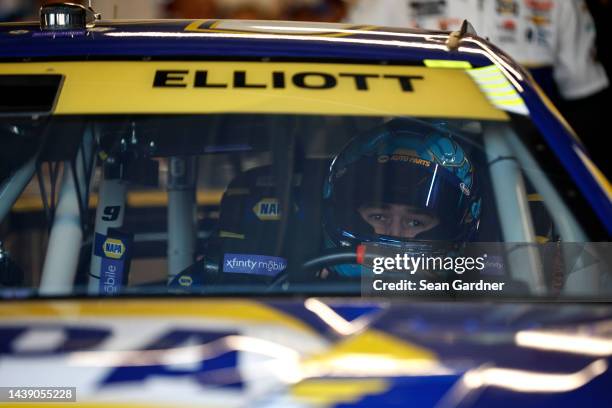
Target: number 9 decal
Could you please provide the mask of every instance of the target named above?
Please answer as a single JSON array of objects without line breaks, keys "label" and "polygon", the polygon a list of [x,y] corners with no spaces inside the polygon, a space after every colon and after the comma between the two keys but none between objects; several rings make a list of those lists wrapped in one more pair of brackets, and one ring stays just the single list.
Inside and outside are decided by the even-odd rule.
[{"label": "number 9 decal", "polygon": [[117,220],[119,216],[121,208],[120,206],[108,206],[104,208],[102,219],[103,221],[107,221],[109,222]]}]

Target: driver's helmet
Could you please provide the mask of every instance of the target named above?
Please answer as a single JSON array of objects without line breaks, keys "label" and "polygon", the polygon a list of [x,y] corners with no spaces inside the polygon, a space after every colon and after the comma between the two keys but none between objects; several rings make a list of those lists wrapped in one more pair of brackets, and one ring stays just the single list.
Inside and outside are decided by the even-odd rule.
[{"label": "driver's helmet", "polygon": [[[464,147],[466,140],[450,132],[444,123],[429,123],[406,119],[395,119],[374,130],[353,138],[333,160],[324,185],[323,200],[323,216],[325,247],[330,248],[354,247],[359,244],[369,242],[402,247],[403,252],[411,252],[418,254],[439,253],[440,243],[463,243],[473,239],[479,224],[481,202],[477,186],[476,171]],[[400,204],[429,214],[437,220],[436,226],[410,237],[377,234],[372,226],[360,215],[360,207],[377,204]],[[359,276],[362,268],[357,265],[340,265],[333,268],[341,276]]]}]

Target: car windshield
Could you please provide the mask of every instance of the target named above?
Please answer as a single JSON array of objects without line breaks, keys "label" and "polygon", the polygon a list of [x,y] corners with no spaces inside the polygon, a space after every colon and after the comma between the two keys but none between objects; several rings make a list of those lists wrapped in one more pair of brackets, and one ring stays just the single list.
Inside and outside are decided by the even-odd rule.
[{"label": "car windshield", "polygon": [[[505,109],[492,105],[471,81],[478,98],[462,107],[461,100],[427,102],[386,110],[384,100],[357,97],[385,75],[345,73],[346,84],[356,93],[353,100],[350,93],[332,97],[294,95],[280,102],[257,88],[294,85],[317,93],[338,85],[341,76],[314,72],[281,76],[278,70],[268,80],[246,79],[235,72],[232,79],[244,88],[209,102],[205,110],[183,111],[164,99],[162,107],[141,97],[137,111],[118,95],[71,95],[58,102],[41,91],[17,102],[0,119],[1,178],[0,237],[0,292],[3,297],[74,295],[100,296],[121,295],[307,295],[391,295],[424,298],[573,298],[605,300],[612,299],[612,271],[607,243],[593,243],[607,236],[595,215],[550,149],[523,106]],[[207,78],[207,71],[156,71],[153,86],[174,92],[200,84],[230,92],[228,85]],[[386,74],[386,85],[404,93],[419,90],[417,76]],[[55,108],[54,115],[30,112]],[[72,90],[65,82],[62,95]]]}]

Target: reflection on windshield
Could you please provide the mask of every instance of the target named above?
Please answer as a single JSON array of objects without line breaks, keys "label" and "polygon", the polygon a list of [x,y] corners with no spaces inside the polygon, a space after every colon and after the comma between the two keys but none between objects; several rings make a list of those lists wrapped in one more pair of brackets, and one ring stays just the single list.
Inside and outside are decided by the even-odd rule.
[{"label": "reflection on windshield", "polygon": [[[543,170],[536,173],[530,146],[523,142],[538,133],[523,123],[467,120],[339,116],[226,114],[222,115],[59,116],[47,121],[2,119],[2,148],[15,153],[3,164],[3,187],[15,197],[2,203],[0,283],[5,296],[86,294],[91,296],[125,294],[308,294],[383,295],[372,291],[374,280],[387,279],[385,290],[398,293],[389,285],[398,284],[402,296],[444,297],[477,296],[575,296],[604,297],[612,291],[604,248],[558,244],[562,241],[587,242],[587,235]],[[504,243],[494,249],[481,243]],[[501,291],[489,289],[499,283]]]}]

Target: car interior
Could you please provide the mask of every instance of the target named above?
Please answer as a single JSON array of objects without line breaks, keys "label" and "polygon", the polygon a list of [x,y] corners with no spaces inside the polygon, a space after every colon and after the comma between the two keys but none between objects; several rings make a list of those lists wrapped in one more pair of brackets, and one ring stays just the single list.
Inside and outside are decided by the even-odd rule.
[{"label": "car interior", "polygon": [[[83,236],[74,288],[86,288],[90,275],[92,251],[97,229],[95,225],[96,199],[100,204],[107,179],[118,180],[125,188],[125,215],[114,233],[127,234],[132,242],[124,287],[138,289],[163,286],[181,274],[202,275],[206,287],[247,290],[255,285],[278,287],[282,285],[319,282],[319,273],[326,259],[316,259],[328,253],[323,232],[322,190],[332,159],[352,137],[389,121],[389,117],[363,116],[220,114],[216,115],[139,115],[63,116],[35,121],[20,120],[4,127],[3,132],[21,136],[19,141],[28,141],[15,157],[14,167],[36,156],[36,175],[22,194],[35,196],[36,205],[28,211],[14,210],[2,226],[18,242],[42,221],[49,229],[53,224],[58,193],[59,163],[73,166],[74,172],[91,181],[89,190],[80,191]],[[559,230],[542,189],[550,188],[550,182],[528,174],[523,168],[530,166],[522,159],[505,160],[516,155],[516,148],[504,141],[496,146],[486,140],[495,140],[495,136],[507,132],[506,139],[521,144],[507,125],[462,119],[414,118],[447,129],[462,145],[478,170],[482,209],[479,229],[474,241],[492,243],[509,242],[508,228],[517,234],[514,220],[504,224],[502,211],[515,211],[523,202],[529,211],[517,214],[531,223],[531,235],[519,230],[520,242],[556,242],[569,232]],[[192,222],[178,234],[195,236],[189,264],[170,272],[171,223],[169,207],[171,190],[194,202],[180,222]],[[246,254],[281,257],[287,264],[282,280],[268,276],[219,273],[225,254]],[[16,250],[11,258],[23,273],[22,284],[35,286],[43,268]],[[96,145],[95,158],[97,165],[79,173],[79,165],[85,166],[86,159],[78,160],[88,135],[92,135]],[[176,158],[190,166],[188,181],[171,181],[171,168]],[[492,180],[512,180],[514,176],[522,186],[518,199],[511,184]],[[530,250],[522,248],[513,252],[522,263]],[[497,163],[512,163],[514,169],[500,171]],[[38,241],[37,251],[45,254],[45,237]],[[512,276],[531,287],[530,276]],[[334,274],[324,285],[334,285]],[[553,278],[544,275],[545,286]],[[570,233],[581,234],[579,226]]]}]

